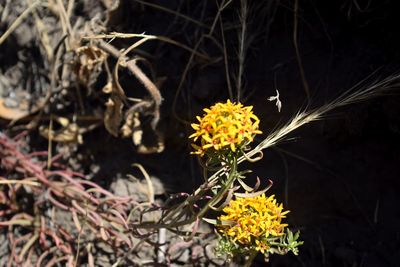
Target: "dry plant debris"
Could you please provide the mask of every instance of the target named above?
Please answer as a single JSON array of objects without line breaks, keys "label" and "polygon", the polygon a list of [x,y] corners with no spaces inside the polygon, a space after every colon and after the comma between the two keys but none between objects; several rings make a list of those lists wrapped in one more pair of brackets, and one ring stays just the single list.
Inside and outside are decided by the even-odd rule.
[{"label": "dry plant debris", "polygon": [[[110,134],[116,137],[131,138],[139,153],[161,153],[164,148],[164,140],[157,128],[159,120],[162,97],[156,82],[151,80],[138,63],[145,60],[134,53],[142,44],[149,40],[157,40],[177,45],[189,50],[191,49],[166,37],[151,36],[143,34],[134,36],[137,40],[126,49],[116,47],[103,39],[122,38],[116,33],[102,37],[98,34],[105,30],[104,26],[110,13],[119,7],[119,0],[111,5],[106,0],[103,5],[99,5],[92,11],[97,12],[98,20],[90,17],[86,21],[74,14],[74,1],[64,2],[60,0],[45,2],[39,1],[33,2],[17,3],[25,11],[15,17],[10,16],[6,19],[11,25],[1,37],[0,45],[7,41],[11,34],[18,33],[18,29],[25,25],[24,20],[33,20],[39,33],[37,37],[40,42],[35,44],[42,54],[40,65],[35,67],[42,70],[40,75],[33,73],[36,88],[42,88],[42,93],[30,92],[28,98],[39,100],[18,103],[14,107],[9,104],[11,99],[7,94],[15,94],[7,89],[0,98],[0,117],[15,123],[30,121],[26,128],[31,129],[41,125],[43,138],[51,138],[55,142],[83,142],[84,133],[99,126],[102,119],[105,127]],[[131,98],[124,90],[125,82],[121,82],[119,76],[126,70],[131,73],[148,92],[148,96]],[[52,137],[46,123],[51,116],[75,121],[70,126],[62,125],[64,132],[74,132],[79,138]],[[150,124],[150,128],[158,139],[154,144],[144,144],[140,134],[143,130],[143,124]],[[10,88],[20,86],[18,79],[11,79],[12,72],[6,74],[5,80],[10,80],[17,84],[11,84],[4,86]],[[66,118],[64,113],[70,113],[72,109],[74,118]],[[27,36],[29,42],[34,42],[36,36],[31,35]],[[6,9],[11,7],[7,1]],[[150,122],[146,122],[148,117],[152,118]]]},{"label": "dry plant debris", "polygon": [[[20,148],[24,143],[22,134],[13,140],[0,132],[0,167],[8,172],[8,178],[0,176],[0,202],[3,208],[0,212],[0,229],[7,229],[7,241],[9,252],[7,257],[2,258],[3,263],[22,265],[35,263],[37,267],[46,264],[50,266],[62,261],[65,266],[74,266],[86,263],[90,266],[121,264],[132,264],[137,267],[145,263],[157,262],[159,257],[154,249],[164,246],[163,258],[170,263],[187,256],[187,252],[192,251],[190,257],[196,262],[209,261],[203,256],[208,253],[208,257],[214,257],[210,248],[204,247],[204,242],[215,243],[213,236],[206,228],[202,227],[203,234],[198,227],[192,237],[183,241],[180,236],[191,229],[190,225],[166,232],[151,228],[147,230],[135,227],[145,221],[159,221],[165,208],[154,200],[154,189],[151,179],[141,166],[137,166],[144,172],[147,182],[148,202],[133,195],[118,196],[86,179],[84,175],[72,171],[58,162],[60,155],[53,156],[50,169],[47,169],[47,152],[35,152],[30,154]],[[159,242],[161,232],[166,241]],[[16,199],[20,194],[23,199]]]}]

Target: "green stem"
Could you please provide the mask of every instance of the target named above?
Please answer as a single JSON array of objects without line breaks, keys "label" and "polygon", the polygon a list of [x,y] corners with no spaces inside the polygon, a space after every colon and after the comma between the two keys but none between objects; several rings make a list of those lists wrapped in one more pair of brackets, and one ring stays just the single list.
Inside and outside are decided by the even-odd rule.
[{"label": "green stem", "polygon": [[[198,213],[191,218],[187,220],[178,222],[161,224],[159,223],[156,224],[152,223],[147,224],[142,222],[140,225],[136,225],[136,227],[141,228],[153,228],[155,229],[173,227],[177,227],[189,224],[194,222],[198,219],[202,219],[210,208],[210,206],[213,206],[218,203],[225,194],[226,194],[237,177],[237,156],[235,155],[232,162],[230,171],[226,183],[222,189],[210,200],[207,203]],[[180,204],[178,208],[171,214],[168,214],[164,220],[170,219],[174,215],[182,210],[188,202],[188,199],[184,203]],[[194,198],[200,194],[205,193],[198,189],[199,192],[195,192],[194,196],[188,198]]]},{"label": "green stem", "polygon": [[234,156],[233,161],[226,184],[200,211],[197,216],[197,218],[202,218],[205,214],[210,208],[210,206],[213,206],[218,203],[223,196],[230,188],[232,184],[237,177],[237,158],[238,157]]},{"label": "green stem", "polygon": [[255,250],[253,251],[252,251],[247,260],[245,264],[245,267],[250,267],[254,259],[258,253],[259,252]]}]

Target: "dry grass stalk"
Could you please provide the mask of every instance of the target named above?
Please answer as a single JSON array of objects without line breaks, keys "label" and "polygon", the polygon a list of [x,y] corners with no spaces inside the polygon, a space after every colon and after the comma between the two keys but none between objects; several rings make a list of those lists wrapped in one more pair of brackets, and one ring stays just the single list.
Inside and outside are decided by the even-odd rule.
[{"label": "dry grass stalk", "polygon": [[236,82],[237,93],[236,100],[239,102],[242,96],[243,82],[243,76],[245,65],[245,61],[247,52],[248,44],[248,40],[246,40],[247,36],[247,23],[248,9],[247,0],[241,0],[240,3],[241,7],[240,14],[240,21],[241,29],[239,33],[239,39],[238,37],[239,42],[238,61],[238,71],[236,79],[237,83]]},{"label": "dry grass stalk", "polygon": [[250,158],[265,149],[277,144],[284,139],[287,135],[306,124],[323,118],[323,116],[334,109],[370,99],[378,96],[389,91],[391,89],[399,87],[397,83],[400,77],[399,73],[397,75],[390,76],[380,81],[375,81],[370,85],[364,88],[358,89],[363,81],[362,81],[349,90],[345,92],[332,101],[318,108],[310,110],[300,111],[287,123],[282,127],[269,134],[263,141],[247,154]]},{"label": "dry grass stalk", "polygon": [[293,11],[294,17],[293,40],[293,42],[296,54],[296,58],[298,65],[300,73],[301,78],[308,102],[309,104],[311,100],[311,95],[309,85],[305,75],[305,73],[300,52],[298,45],[298,16],[299,2],[300,1],[296,0],[294,2],[294,13]]},{"label": "dry grass stalk", "polygon": [[112,39],[110,40],[117,38],[126,39],[137,38],[141,38],[140,43],[135,43],[133,47],[130,47],[128,52],[125,51],[124,54],[126,54],[133,49],[137,47],[141,44],[149,40],[157,40],[177,46],[183,49],[193,53],[197,56],[205,60],[209,60],[208,56],[201,53],[196,50],[189,47],[170,38],[163,36],[143,34],[122,33],[116,32],[112,32],[108,34],[102,34],[87,36],[83,37],[84,41],[86,38],[87,40],[98,39]]},{"label": "dry grass stalk", "polygon": [[0,37],[0,46],[8,37],[23,21],[34,9],[41,5],[44,5],[41,0],[38,0],[33,3],[22,13],[19,16],[10,26]]},{"label": "dry grass stalk", "polygon": [[[379,80],[372,81],[369,86],[362,86],[372,75],[361,81],[351,88],[343,93],[335,99],[321,107],[309,110],[300,111],[294,116],[284,125],[271,133],[254,148],[239,159],[238,163],[248,160],[255,156],[260,155],[256,160],[262,157],[262,151],[279,143],[284,140],[291,133],[301,127],[311,122],[322,119],[326,114],[335,109],[352,104],[368,100],[372,98],[377,97],[394,89],[400,87],[399,78],[400,80],[400,74],[396,74],[379,81]],[[209,182],[214,181],[225,172],[224,168],[222,168],[207,179]]]},{"label": "dry grass stalk", "polygon": [[181,13],[177,12],[174,10],[169,9],[160,5],[155,4],[145,1],[137,0],[133,0],[141,4],[155,8],[165,12],[168,13],[172,14],[176,16],[184,19],[195,24],[200,27],[208,29],[208,26],[200,21],[199,21]]}]

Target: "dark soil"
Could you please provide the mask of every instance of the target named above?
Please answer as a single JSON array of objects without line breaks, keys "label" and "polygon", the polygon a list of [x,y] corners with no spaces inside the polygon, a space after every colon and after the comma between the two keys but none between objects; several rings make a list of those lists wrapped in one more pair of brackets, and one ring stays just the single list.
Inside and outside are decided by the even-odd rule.
[{"label": "dark soil", "polygon": [[[264,152],[264,158],[253,165],[255,176],[275,182],[271,190],[290,211],[289,224],[300,231],[303,242],[299,256],[272,256],[268,264],[259,256],[253,266],[400,266],[400,260],[400,179],[400,145],[397,141],[400,137],[400,95],[397,87],[372,99],[333,111],[321,120],[305,126],[291,135],[286,141]],[[347,1],[299,1],[298,44],[305,75],[310,88],[311,101],[308,105],[293,42],[293,1],[249,1],[250,13],[248,24],[249,47],[245,67],[245,84],[241,99],[245,104],[254,106],[255,113],[260,117],[262,131],[267,134],[287,121],[300,109],[317,107],[325,104],[367,77],[364,88],[374,81],[399,73],[400,67],[399,11],[396,0]],[[229,97],[223,60],[205,64],[199,60],[195,61],[180,92],[176,91],[190,54],[179,48],[155,40],[140,47],[140,55],[147,58],[156,77],[167,77],[160,90],[163,99],[158,129],[163,135],[166,147],[162,153],[145,155],[137,153],[131,140],[113,137],[102,126],[83,134],[84,143],[76,146],[71,155],[76,169],[92,175],[92,179],[106,188],[117,178],[130,174],[138,175],[132,167],[132,163],[140,163],[151,175],[160,179],[168,193],[191,192],[202,182],[201,171],[196,159],[189,154],[190,146],[187,136],[191,132],[190,126],[181,120],[192,121],[196,115],[201,115],[201,109]],[[206,30],[193,23],[153,7],[126,0],[121,0],[120,6],[115,10],[106,26],[109,31],[163,35],[192,47]],[[16,32],[0,47],[0,75],[4,73],[22,57],[16,55],[23,53],[36,66],[42,62],[35,48],[27,46],[22,33]],[[210,26],[216,13],[215,3],[210,1],[150,1],[194,18]],[[235,1],[221,14],[226,27],[225,34],[229,65],[234,78],[237,68],[237,46],[239,1]],[[206,39],[198,49],[215,58],[224,56],[212,40]],[[32,130],[31,150],[46,149],[47,142]],[[279,90],[283,107],[280,113],[267,98],[275,94],[275,89]],[[82,10],[82,16],[96,15],[96,9],[89,10],[89,1],[75,1],[87,8]],[[130,74],[123,74],[121,78],[134,88],[138,88]],[[104,109],[99,100],[95,99],[90,105],[94,108]],[[214,36],[221,42],[221,34],[217,23]],[[11,91],[0,84],[0,93],[5,95]],[[117,41],[119,47],[127,47],[131,42]],[[14,82],[10,82],[10,88],[25,89]],[[75,111],[67,108],[62,111],[69,117]],[[4,31],[10,24],[0,23],[0,33]],[[4,120],[2,128],[14,132]],[[133,93],[143,97],[146,92],[137,90]],[[32,91],[41,94],[40,90],[32,84]],[[151,130],[144,133],[151,139]],[[29,29],[34,25],[22,24]],[[19,76],[32,74],[28,71]]]}]

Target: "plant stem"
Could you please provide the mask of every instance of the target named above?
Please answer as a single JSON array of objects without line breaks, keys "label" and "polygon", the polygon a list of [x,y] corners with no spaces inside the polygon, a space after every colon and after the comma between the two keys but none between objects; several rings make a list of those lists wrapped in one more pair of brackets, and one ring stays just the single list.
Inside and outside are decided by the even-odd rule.
[{"label": "plant stem", "polygon": [[259,252],[255,250],[250,253],[252,254],[250,254],[248,259],[245,264],[245,267],[250,267],[254,259],[258,253]]},{"label": "plant stem", "polygon": [[[193,223],[194,222],[199,219],[202,219],[207,212],[210,208],[212,206],[216,205],[221,199],[228,191],[238,175],[237,171],[238,159],[237,155],[235,155],[232,162],[230,171],[226,182],[223,188],[211,199],[207,203],[197,214],[192,216],[190,219],[182,221],[171,223],[150,223],[148,224],[142,223],[136,227],[140,228],[152,228],[156,229],[173,227],[177,227]],[[188,201],[186,201],[179,205],[175,212],[166,216],[172,219],[172,216],[180,212],[184,208]],[[201,192],[196,191],[195,195],[190,197],[198,196]],[[183,216],[183,213],[180,214]]]},{"label": "plant stem", "polygon": [[237,158],[238,157],[234,156],[230,172],[226,183],[224,187],[207,203],[198,214],[197,218],[201,219],[210,208],[210,206],[213,206],[219,202],[221,198],[230,188],[237,176]]}]

